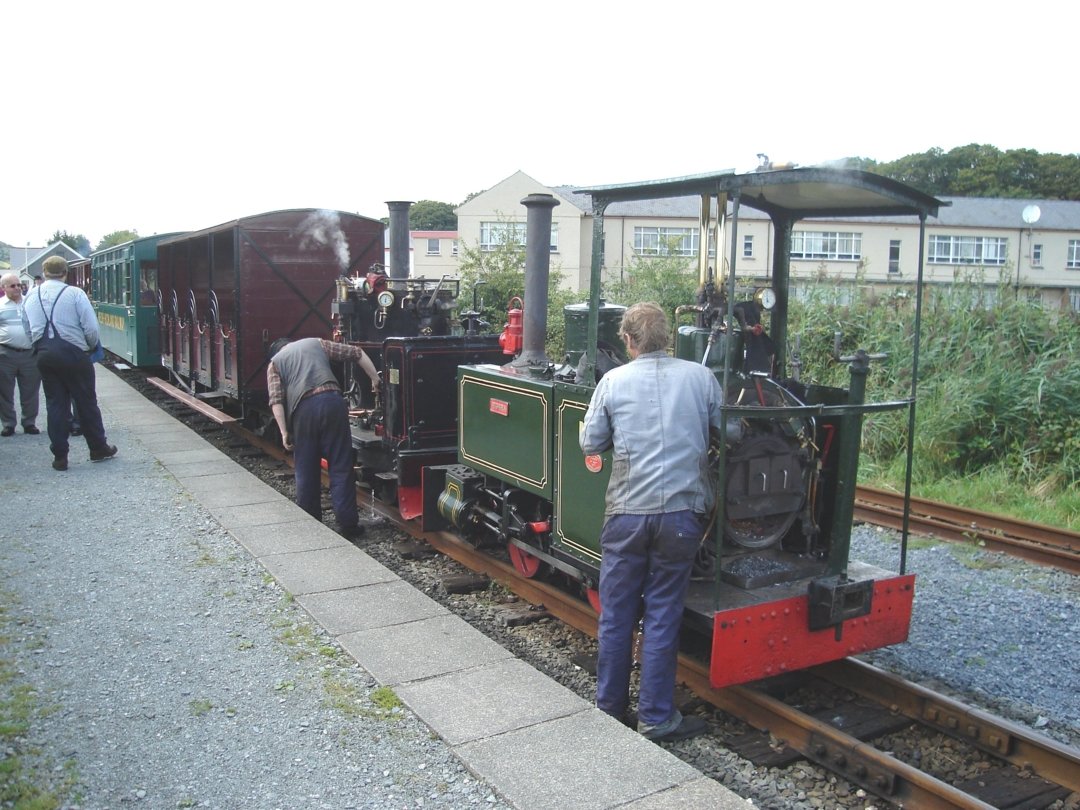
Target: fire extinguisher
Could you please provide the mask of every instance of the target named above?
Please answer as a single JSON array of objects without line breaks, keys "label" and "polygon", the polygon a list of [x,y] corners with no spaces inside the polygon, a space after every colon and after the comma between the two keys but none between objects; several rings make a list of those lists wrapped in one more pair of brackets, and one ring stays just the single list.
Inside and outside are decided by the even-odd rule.
[{"label": "fire extinguisher", "polygon": [[516,296],[511,299],[507,322],[502,333],[499,338],[499,342],[505,355],[515,355],[521,350],[523,341],[523,303],[521,298]]}]

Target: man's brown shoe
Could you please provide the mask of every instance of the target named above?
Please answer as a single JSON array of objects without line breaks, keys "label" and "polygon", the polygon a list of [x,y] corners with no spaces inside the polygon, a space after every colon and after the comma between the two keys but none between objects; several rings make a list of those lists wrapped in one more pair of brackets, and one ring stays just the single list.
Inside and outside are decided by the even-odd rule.
[{"label": "man's brown shoe", "polygon": [[66,456],[55,456],[52,465],[53,469],[57,471],[68,471],[68,460]]},{"label": "man's brown shoe", "polygon": [[98,450],[92,450],[90,453],[90,460],[93,462],[110,459],[116,455],[117,451],[117,447],[112,445],[108,445]]}]

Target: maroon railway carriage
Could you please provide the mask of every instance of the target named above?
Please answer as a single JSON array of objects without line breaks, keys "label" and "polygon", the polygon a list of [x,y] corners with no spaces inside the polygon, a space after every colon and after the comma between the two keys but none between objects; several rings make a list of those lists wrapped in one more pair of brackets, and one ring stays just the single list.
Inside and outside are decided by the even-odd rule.
[{"label": "maroon railway carriage", "polygon": [[91,261],[88,257],[83,259],[73,260],[68,262],[68,266],[67,283],[80,288],[89,295],[91,290]]},{"label": "maroon railway carriage", "polygon": [[202,398],[227,397],[244,405],[266,406],[267,398],[265,374],[267,347],[278,338],[330,337],[331,331],[331,306],[338,277],[365,270],[384,259],[384,223],[345,212],[314,209],[294,209],[255,215],[165,240],[158,245],[162,364],[181,385]]}]

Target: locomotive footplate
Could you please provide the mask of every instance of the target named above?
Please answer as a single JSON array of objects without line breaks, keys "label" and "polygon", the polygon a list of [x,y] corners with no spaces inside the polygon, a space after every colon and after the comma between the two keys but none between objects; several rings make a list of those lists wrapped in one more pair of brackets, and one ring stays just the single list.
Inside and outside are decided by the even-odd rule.
[{"label": "locomotive footplate", "polygon": [[745,589],[756,588],[818,576],[825,570],[825,564],[819,560],[774,549],[759,551],[724,558],[721,563],[721,574],[723,582]]}]

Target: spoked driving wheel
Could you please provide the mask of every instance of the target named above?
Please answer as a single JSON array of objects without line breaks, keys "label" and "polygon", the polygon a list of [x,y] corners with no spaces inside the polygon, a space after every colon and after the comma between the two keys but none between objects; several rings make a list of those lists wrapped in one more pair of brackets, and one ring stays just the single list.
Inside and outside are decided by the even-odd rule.
[{"label": "spoked driving wheel", "polygon": [[508,553],[515,569],[523,576],[530,579],[535,577],[540,571],[542,567],[542,562],[539,558],[520,548],[512,543],[508,543]]}]

